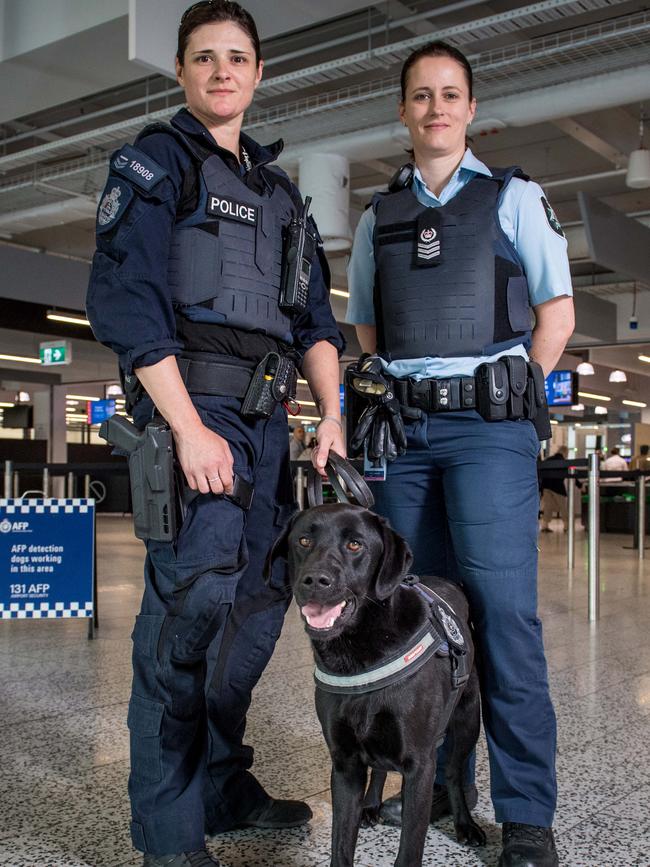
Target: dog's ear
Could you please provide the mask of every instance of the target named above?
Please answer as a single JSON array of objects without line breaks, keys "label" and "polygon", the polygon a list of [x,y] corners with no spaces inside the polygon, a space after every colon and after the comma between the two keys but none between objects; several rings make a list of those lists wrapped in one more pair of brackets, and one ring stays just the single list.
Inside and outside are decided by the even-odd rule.
[{"label": "dog's ear", "polygon": [[274,563],[280,558],[286,559],[288,554],[288,537],[292,529],[295,520],[301,512],[296,512],[290,519],[273,544],[267,555],[263,569],[263,577],[267,584],[270,582],[272,576]]},{"label": "dog's ear", "polygon": [[383,551],[380,555],[379,566],[375,583],[375,595],[380,600],[384,600],[394,593],[412,564],[413,558],[411,550],[407,542],[398,534],[392,528],[386,519],[379,515],[375,516],[383,544]]}]

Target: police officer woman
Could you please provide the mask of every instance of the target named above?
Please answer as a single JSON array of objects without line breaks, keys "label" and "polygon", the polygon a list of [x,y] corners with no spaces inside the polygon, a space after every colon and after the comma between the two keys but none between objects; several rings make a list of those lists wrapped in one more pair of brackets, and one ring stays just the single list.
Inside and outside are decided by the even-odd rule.
[{"label": "police officer woman", "polygon": [[[174,543],[151,540],[147,543],[144,596],[133,634],[133,687],[128,716],[131,744],[132,840],[147,866],[204,867],[218,863],[206,852],[204,836],[240,827],[284,828],[304,824],[312,815],[306,803],[273,800],[250,772],[254,751],[242,743],[252,691],[273,652],[289,601],[282,568],[265,584],[261,576],[265,555],[294,506],[289,470],[286,401],[290,399],[297,360],[317,400],[321,414],[314,463],[322,469],[330,448],[344,453],[339,414],[338,355],[343,343],[330,309],[321,247],[312,258],[307,304],[279,307],[284,240],[289,224],[303,212],[300,194],[274,162],[282,148],[281,141],[264,148],[240,130],[262,73],[259,38],[252,17],[235,2],[215,0],[193,4],[180,21],[176,70],[188,104],[166,125],[151,126],[111,158],[109,178],[98,212],[97,242],[88,295],[88,312],[97,338],[114,350],[136,401],[132,416],[141,429],[158,413],[168,421],[189,491],[186,514]],[[248,512],[230,498],[236,475],[255,487]],[[306,226],[314,247],[318,232],[311,222]]]},{"label": "police officer woman", "polygon": [[[564,235],[540,187],[516,169],[489,169],[466,147],[466,131],[476,112],[471,67],[463,54],[445,43],[433,43],[416,50],[403,64],[399,116],[409,131],[413,148],[413,172],[402,172],[386,194],[378,194],[358,225],[349,270],[348,321],[355,324],[363,351],[381,357],[380,378],[394,378],[383,413],[402,412],[408,449],[387,467],[387,480],[373,485],[377,508],[412,545],[417,573],[442,575],[461,582],[470,600],[479,651],[484,720],[490,759],[492,797],[497,820],[503,823],[502,867],[549,867],[558,863],[551,829],[556,801],[555,752],[557,726],[549,694],[536,591],[538,499],[536,465],[539,441],[530,418],[545,411],[541,370],[526,362],[534,359],[547,375],[558,360],[574,327],[571,283]],[[433,797],[432,818],[443,815],[448,807],[441,760]],[[382,805],[385,820],[399,821],[401,802],[397,798]],[[470,779],[466,790],[471,807],[478,795]],[[398,453],[400,425],[390,424]],[[537,321],[531,335],[531,307]]]}]

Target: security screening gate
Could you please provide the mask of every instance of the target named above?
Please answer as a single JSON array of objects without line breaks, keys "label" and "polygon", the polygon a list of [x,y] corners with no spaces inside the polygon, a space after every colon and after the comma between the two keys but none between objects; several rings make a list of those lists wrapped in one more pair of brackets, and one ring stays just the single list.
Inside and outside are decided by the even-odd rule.
[{"label": "security screening gate", "polygon": [[95,500],[86,498],[50,499],[6,499],[0,499],[0,620],[25,619],[58,619],[85,618],[88,622],[88,637],[93,638],[96,621],[95,544]]}]

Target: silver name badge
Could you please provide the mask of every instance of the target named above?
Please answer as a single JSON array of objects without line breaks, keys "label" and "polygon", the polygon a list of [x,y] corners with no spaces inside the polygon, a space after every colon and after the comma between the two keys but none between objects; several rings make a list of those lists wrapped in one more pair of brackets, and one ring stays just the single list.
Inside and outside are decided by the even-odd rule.
[{"label": "silver name badge", "polygon": [[230,219],[245,223],[253,226],[257,225],[257,207],[223,196],[209,195],[206,210],[211,215],[223,218]]}]

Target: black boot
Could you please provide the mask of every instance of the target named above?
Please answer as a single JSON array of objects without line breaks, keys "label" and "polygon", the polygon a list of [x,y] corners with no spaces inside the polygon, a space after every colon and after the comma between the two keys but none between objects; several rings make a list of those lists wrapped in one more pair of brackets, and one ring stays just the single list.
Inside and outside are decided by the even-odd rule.
[{"label": "black boot", "polygon": [[552,829],[519,823],[505,822],[502,829],[503,843],[503,850],[497,867],[559,867],[559,862],[556,850]]},{"label": "black boot", "polygon": [[143,867],[221,867],[220,862],[216,860],[205,849],[193,852],[188,852],[172,855],[155,856],[148,853],[144,853]]},{"label": "black boot", "polygon": [[306,802],[270,798],[251,808],[247,814],[240,814],[232,824],[227,827],[221,826],[217,828],[210,827],[206,821],[206,834],[211,837],[228,831],[246,828],[275,829],[285,829],[299,827],[308,823],[314,814]]},{"label": "black boot", "polygon": [[[435,783],[431,811],[430,822],[434,823],[440,819],[452,815],[446,786]],[[384,801],[381,805],[379,812],[380,820],[385,824],[401,827],[402,802],[400,793]],[[467,805],[470,811],[475,808],[478,800],[478,792],[473,782],[464,789]]]}]

